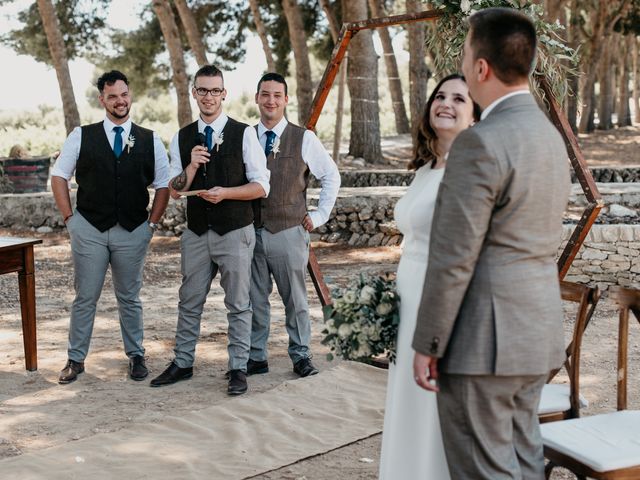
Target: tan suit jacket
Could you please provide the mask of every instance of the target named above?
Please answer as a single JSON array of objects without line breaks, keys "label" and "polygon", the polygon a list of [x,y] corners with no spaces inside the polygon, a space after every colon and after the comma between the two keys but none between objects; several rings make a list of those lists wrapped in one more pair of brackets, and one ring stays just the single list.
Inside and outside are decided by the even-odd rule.
[{"label": "tan suit jacket", "polygon": [[413,343],[415,351],[440,358],[439,367],[444,373],[470,375],[530,375],[545,374],[564,360],[563,316],[555,258],[561,239],[562,219],[570,191],[569,167],[566,149],[561,136],[529,94],[519,94],[501,101],[484,120],[460,134],[453,144],[438,196],[432,229],[428,268]]}]

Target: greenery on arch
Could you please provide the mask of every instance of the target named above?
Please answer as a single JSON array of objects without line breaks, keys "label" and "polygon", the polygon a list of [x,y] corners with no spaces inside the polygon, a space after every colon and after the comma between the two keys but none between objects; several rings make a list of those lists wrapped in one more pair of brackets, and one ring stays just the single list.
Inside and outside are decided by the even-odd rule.
[{"label": "greenery on arch", "polygon": [[[543,6],[524,0],[432,0],[430,5],[443,13],[435,25],[435,35],[431,35],[427,40],[427,46],[434,55],[434,74],[438,77],[442,77],[452,72],[459,70],[464,41],[468,28],[467,17],[480,10],[492,7],[503,7],[517,9],[531,18],[535,25],[539,40],[538,57],[534,77],[538,74],[546,77],[556,99],[561,105],[564,98],[572,93],[569,89],[567,79],[569,75],[575,75],[579,52],[567,46],[561,35],[565,28],[558,22],[550,23],[545,20]],[[544,99],[544,94],[536,87],[538,95]]]}]

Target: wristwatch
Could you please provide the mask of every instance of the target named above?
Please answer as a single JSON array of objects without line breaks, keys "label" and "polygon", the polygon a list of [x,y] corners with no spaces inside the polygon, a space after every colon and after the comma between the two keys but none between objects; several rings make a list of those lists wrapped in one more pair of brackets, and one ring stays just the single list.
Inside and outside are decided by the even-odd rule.
[{"label": "wristwatch", "polygon": [[157,231],[158,225],[158,224],[153,222],[149,222],[148,224],[151,229],[155,231],[156,229]]}]

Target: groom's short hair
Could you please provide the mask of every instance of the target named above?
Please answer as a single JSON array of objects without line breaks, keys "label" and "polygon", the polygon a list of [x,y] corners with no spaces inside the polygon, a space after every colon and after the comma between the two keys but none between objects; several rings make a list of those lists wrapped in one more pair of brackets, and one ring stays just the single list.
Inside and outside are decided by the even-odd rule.
[{"label": "groom's short hair", "polygon": [[492,68],[497,78],[507,85],[516,84],[527,78],[532,71],[535,63],[537,39],[534,25],[527,16],[515,10],[507,8],[488,8],[477,12],[469,18],[470,30],[470,45],[474,55],[474,59],[484,58]]}]

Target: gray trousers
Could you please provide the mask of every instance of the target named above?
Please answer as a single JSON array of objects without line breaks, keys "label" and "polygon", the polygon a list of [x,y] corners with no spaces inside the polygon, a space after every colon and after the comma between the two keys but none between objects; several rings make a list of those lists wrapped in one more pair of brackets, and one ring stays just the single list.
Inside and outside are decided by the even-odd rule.
[{"label": "gray trousers", "polygon": [[68,350],[68,358],[81,363],[86,357],[89,349],[95,317],[97,303],[101,294],[107,269],[110,264],[114,291],[117,300],[121,332],[127,356],[144,355],[143,340],[143,312],[139,294],[142,284],[144,262],[149,242],[154,232],[145,221],[131,233],[118,224],[102,233],[88,222],[77,210],[67,223],[67,227],[70,237],[75,276],[74,283],[76,295],[71,308]]},{"label": "gray trousers", "polygon": [[437,395],[440,420],[447,460],[452,479],[495,480],[544,480],[544,457],[537,412],[540,397],[547,375],[519,376],[457,375],[440,373],[439,382],[441,392]]},{"label": "gray trousers", "polygon": [[175,362],[178,367],[183,368],[191,367],[194,362],[196,345],[200,330],[201,318],[205,302],[216,274],[220,271],[220,283],[225,293],[224,302],[227,309],[228,329],[228,369],[246,371],[246,366],[249,356],[252,310],[249,296],[251,260],[255,244],[255,236],[253,224],[221,235],[209,230],[200,236],[187,229],[181,237],[181,265],[183,278],[179,293],[178,318],[175,349]]},{"label": "gray trousers", "polygon": [[262,362],[267,359],[267,344],[270,328],[270,308],[269,297],[273,288],[272,277],[285,306],[285,323],[289,338],[288,352],[293,363],[310,356],[309,348],[310,336],[310,325],[306,286],[306,270],[309,254],[309,233],[300,225],[273,234],[263,228],[256,229],[256,244],[252,264],[251,287],[251,299],[253,310],[250,359]]}]

